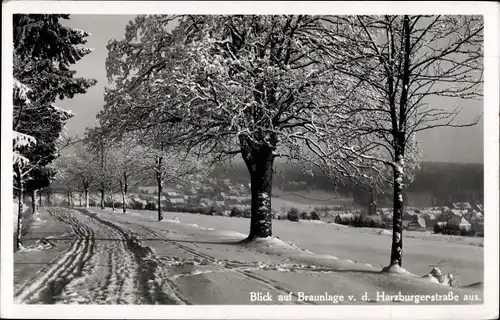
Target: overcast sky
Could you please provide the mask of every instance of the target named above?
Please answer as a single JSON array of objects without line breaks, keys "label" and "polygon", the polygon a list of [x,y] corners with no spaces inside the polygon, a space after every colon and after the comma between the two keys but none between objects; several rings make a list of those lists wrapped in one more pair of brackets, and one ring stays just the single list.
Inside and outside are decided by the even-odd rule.
[{"label": "overcast sky", "polygon": [[[58,101],[57,105],[75,112],[75,117],[69,120],[67,124],[67,131],[68,135],[83,134],[85,128],[95,124],[95,115],[102,109],[104,102],[104,87],[108,85],[105,68],[105,63],[107,52],[106,45],[111,38],[123,39],[126,24],[135,16],[117,15],[71,15],[69,21],[62,20],[63,25],[88,31],[91,35],[86,46],[96,50],[84,58],[72,67],[77,71],[77,76],[97,79],[98,84],[90,89],[85,95],[78,95],[70,100]],[[462,162],[483,163],[483,120],[477,126],[466,128],[440,128],[420,133],[416,138],[421,141],[423,152],[423,161]],[[482,113],[482,101],[460,101],[460,106],[464,107],[462,114],[456,118],[457,122],[465,122],[473,120],[477,115]],[[435,103],[446,104],[447,100],[436,100]],[[452,103],[459,102],[452,99]]]}]

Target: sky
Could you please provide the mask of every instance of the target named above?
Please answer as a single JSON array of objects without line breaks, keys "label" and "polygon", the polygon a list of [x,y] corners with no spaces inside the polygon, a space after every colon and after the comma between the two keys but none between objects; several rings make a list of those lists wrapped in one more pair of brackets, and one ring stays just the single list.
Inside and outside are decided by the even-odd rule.
[{"label": "sky", "polygon": [[[134,16],[126,15],[70,15],[70,20],[61,20],[64,25],[90,32],[86,46],[90,48],[94,48],[94,52],[88,55],[71,67],[77,71],[77,76],[96,79],[99,84],[89,89],[85,95],[77,95],[73,99],[58,101],[57,105],[74,112],[75,116],[67,122],[67,134],[71,136],[84,134],[85,128],[95,126],[96,122],[95,116],[104,106],[104,88],[109,85],[106,77],[105,62],[108,53],[106,46],[110,39],[123,39],[125,32],[125,27],[130,20],[134,19]],[[418,133],[417,138],[421,143],[423,161],[455,162],[470,163],[483,163],[483,122],[482,118],[477,126],[463,128],[440,128]],[[483,102],[474,100],[459,101],[459,106],[464,108],[462,112],[456,119],[456,123],[465,123],[473,121],[483,111]],[[432,103],[447,104],[447,100],[436,100]],[[457,104],[458,100],[451,100],[451,103]]]}]

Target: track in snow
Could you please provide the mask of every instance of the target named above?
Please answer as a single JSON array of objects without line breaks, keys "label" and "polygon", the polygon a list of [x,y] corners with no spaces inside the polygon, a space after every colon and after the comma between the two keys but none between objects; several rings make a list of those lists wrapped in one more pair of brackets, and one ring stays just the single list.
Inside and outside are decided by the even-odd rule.
[{"label": "track in snow", "polygon": [[141,245],[133,236],[114,225],[89,214],[78,212],[74,210],[58,208],[50,208],[49,212],[53,217],[67,224],[76,238],[74,243],[69,250],[56,260],[52,266],[41,272],[29,283],[21,288],[15,295],[16,303],[37,304],[73,303],[86,304],[177,304],[182,303],[175,295],[163,293],[154,281],[155,261],[150,259],[152,253],[150,249]]}]

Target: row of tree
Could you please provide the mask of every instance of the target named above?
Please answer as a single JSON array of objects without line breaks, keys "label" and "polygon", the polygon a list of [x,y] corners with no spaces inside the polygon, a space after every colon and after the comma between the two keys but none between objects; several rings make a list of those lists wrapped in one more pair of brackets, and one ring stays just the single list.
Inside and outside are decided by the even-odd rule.
[{"label": "row of tree", "polygon": [[83,206],[89,207],[89,195],[91,191],[98,190],[100,195],[100,208],[105,209],[105,200],[109,195],[114,210],[115,199],[114,194],[119,192],[121,196],[122,212],[127,213],[128,195],[131,182],[137,183],[141,181],[155,179],[158,189],[158,220],[163,220],[161,200],[163,186],[167,183],[174,183],[194,186],[203,179],[202,174],[207,171],[201,170],[200,162],[185,154],[178,152],[173,152],[172,148],[163,148],[149,147],[144,141],[140,141],[135,137],[123,138],[117,141],[112,140],[99,127],[87,130],[84,140],[75,145],[75,151],[59,158],[56,163],[57,173],[51,189],[67,196],[67,204],[72,206],[74,191],[83,195]]},{"label": "row of tree", "polygon": [[96,84],[95,80],[75,77],[75,72],[70,67],[93,50],[80,46],[86,43],[86,38],[89,34],[83,31],[65,27],[60,23],[60,19],[69,19],[69,15],[14,14],[13,19],[13,126],[14,133],[13,142],[14,160],[13,158],[14,187],[18,201],[18,222],[16,248],[21,246],[21,231],[23,224],[23,199],[26,192],[31,193],[33,214],[37,211],[36,195],[39,190],[49,185],[54,178],[55,172],[52,163],[58,156],[60,150],[72,142],[64,134],[64,124],[74,115],[70,112],[53,105],[59,99],[70,99],[76,94],[83,94],[92,86]]},{"label": "row of tree", "polygon": [[[101,127],[117,138],[127,133],[161,138],[162,143],[183,148],[190,154],[222,162],[239,155],[243,158],[250,176],[252,203],[249,239],[272,236],[271,215],[271,192],[274,160],[282,156],[291,164],[300,164],[307,171],[314,167],[319,168],[327,177],[347,179],[363,187],[384,189],[389,184],[393,189],[394,218],[390,266],[402,265],[402,220],[404,187],[411,181],[419,160],[418,132],[444,126],[465,126],[477,124],[477,120],[462,124],[453,122],[461,109],[438,105],[453,98],[469,99],[481,97],[483,18],[474,16],[349,16],[203,15],[191,16],[141,15],[127,25],[124,39],[109,41],[109,54],[106,63],[108,78],[113,87],[106,89],[104,109],[98,116]],[[444,101],[435,97],[451,98]]]}]

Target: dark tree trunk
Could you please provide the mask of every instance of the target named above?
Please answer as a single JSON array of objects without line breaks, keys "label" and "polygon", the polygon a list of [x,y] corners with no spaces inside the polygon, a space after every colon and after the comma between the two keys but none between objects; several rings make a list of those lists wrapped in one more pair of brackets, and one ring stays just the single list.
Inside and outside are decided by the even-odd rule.
[{"label": "dark tree trunk", "polygon": [[17,165],[16,168],[16,177],[18,188],[18,210],[17,215],[18,213],[17,225],[16,246],[16,250],[20,248],[22,244],[21,242],[22,238],[23,218],[23,208],[24,204],[23,199],[23,182],[21,174],[21,171]]},{"label": "dark tree trunk", "polygon": [[[158,221],[162,221],[163,219],[162,209],[161,200],[163,188],[162,162],[163,158],[162,156],[158,156],[156,160],[156,174],[158,189]],[[162,152],[163,150],[163,145],[161,148]]]},{"label": "dark tree trunk", "polygon": [[112,210],[114,213],[115,209],[115,204],[114,200],[113,191],[109,192],[111,193],[111,198]]},{"label": "dark tree trunk", "polygon": [[394,177],[393,222],[393,230],[391,251],[390,266],[395,265],[402,266],[403,248],[403,234],[402,218],[404,207],[403,195],[404,193],[404,185],[403,181],[404,173],[404,164],[403,160],[404,155],[401,149],[396,154],[397,164],[394,170]]},{"label": "dark tree trunk", "polygon": [[37,193],[37,190],[33,190],[31,191],[32,209],[32,213],[38,213]]},{"label": "dark tree trunk", "polygon": [[43,206],[42,195],[42,190],[39,190],[38,193],[38,206],[39,208]]},{"label": "dark tree trunk", "polygon": [[67,194],[68,207],[71,207],[71,191],[69,190],[68,189]]},{"label": "dark tree trunk", "polygon": [[82,197],[82,193],[80,191],[79,194],[79,206],[82,207],[83,207]]},{"label": "dark tree trunk", "polygon": [[[161,200],[163,187],[163,183],[161,178],[160,177],[158,180],[157,178],[158,190],[158,221],[162,221],[163,219],[162,209]],[[161,177],[161,175],[159,176]]]},{"label": "dark tree trunk", "polygon": [[46,193],[47,201],[47,205],[50,206],[52,205],[52,201],[51,199],[52,193],[50,188],[47,188]]},{"label": "dark tree trunk", "polygon": [[250,231],[248,239],[261,238],[272,236],[272,220],[271,201],[272,189],[273,167],[274,157],[270,148],[266,146],[258,149],[251,148],[247,145],[246,150],[242,152],[246,164],[250,174],[251,182],[251,212]]},{"label": "dark tree trunk", "polygon": [[121,192],[122,196],[122,212],[125,214],[127,211],[126,199],[126,195],[124,191],[123,192],[123,188]]},{"label": "dark tree trunk", "polygon": [[89,206],[89,194],[87,186],[84,190],[84,200],[85,208],[88,208]]},{"label": "dark tree trunk", "polygon": [[120,180],[121,191],[122,195],[122,200],[123,204],[122,206],[124,215],[126,212],[127,207],[126,204],[126,197],[128,189],[128,184],[126,172],[124,172],[123,175],[123,180]]},{"label": "dark tree trunk", "polygon": [[105,208],[105,190],[104,186],[101,186],[100,193],[101,193],[100,206],[101,210],[104,210]]}]

